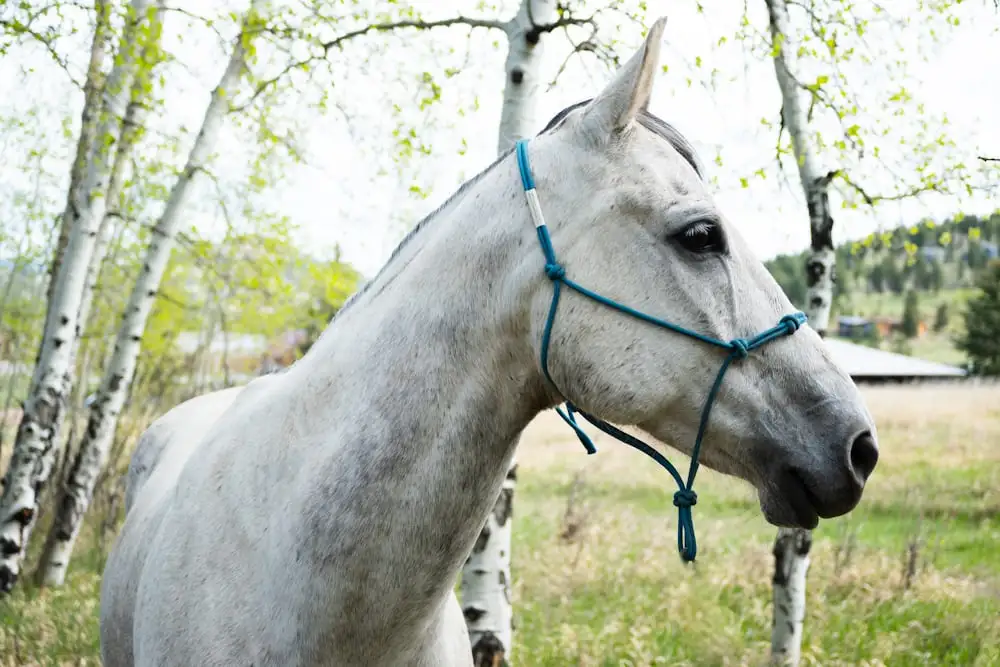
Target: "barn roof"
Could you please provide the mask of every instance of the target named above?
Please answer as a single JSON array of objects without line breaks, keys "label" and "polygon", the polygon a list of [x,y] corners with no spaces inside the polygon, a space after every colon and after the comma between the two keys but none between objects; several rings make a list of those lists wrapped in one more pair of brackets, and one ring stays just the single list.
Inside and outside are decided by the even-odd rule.
[{"label": "barn roof", "polygon": [[899,378],[944,377],[962,377],[966,375],[966,371],[958,367],[876,349],[832,338],[826,338],[825,341],[835,360],[853,378]]}]

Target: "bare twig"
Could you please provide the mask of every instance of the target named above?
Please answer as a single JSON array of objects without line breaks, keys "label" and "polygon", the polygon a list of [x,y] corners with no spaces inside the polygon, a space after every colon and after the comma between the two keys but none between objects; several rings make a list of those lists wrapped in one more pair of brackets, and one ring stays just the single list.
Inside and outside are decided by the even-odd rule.
[{"label": "bare twig", "polygon": [[562,522],[562,529],[559,536],[562,541],[572,544],[579,536],[586,523],[587,518],[581,502],[577,497],[583,486],[584,480],[584,471],[580,470],[574,476],[569,489],[566,506]]},{"label": "bare twig", "polygon": [[867,205],[872,206],[880,202],[893,201],[899,201],[912,198],[926,192],[941,192],[943,189],[940,184],[935,183],[924,186],[915,186],[905,191],[888,194],[872,194],[859,184],[852,180],[845,170],[842,169],[831,172],[832,176],[838,178],[848,186],[860,195]]},{"label": "bare twig", "polygon": [[[472,29],[480,28],[500,30],[509,33],[515,25],[514,20],[504,21],[459,15],[449,18],[436,20],[406,19],[369,24],[347,32],[333,39],[316,44],[319,52],[306,58],[294,61],[285,66],[278,74],[260,82],[249,99],[240,108],[246,108],[263,93],[275,85],[293,70],[306,68],[312,63],[326,58],[331,50],[343,47],[347,42],[371,33],[386,32],[408,29],[423,30],[459,26],[466,26]],[[533,24],[532,33],[536,35],[552,32],[558,29],[576,25],[594,25],[594,17],[579,18],[562,10],[556,20],[541,24]]]}]

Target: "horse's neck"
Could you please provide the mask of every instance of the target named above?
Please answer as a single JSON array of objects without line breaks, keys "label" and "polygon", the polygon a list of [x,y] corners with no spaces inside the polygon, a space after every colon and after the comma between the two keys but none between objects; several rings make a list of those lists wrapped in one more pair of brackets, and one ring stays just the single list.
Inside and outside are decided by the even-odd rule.
[{"label": "horse's neck", "polygon": [[514,186],[500,173],[491,184],[489,174],[441,212],[400,254],[288,374],[305,413],[314,419],[311,432],[336,434],[338,440],[309,453],[317,481],[310,502],[321,508],[309,530],[320,562],[340,562],[357,584],[369,587],[366,603],[380,604],[380,615],[395,607],[412,615],[413,605],[434,604],[449,591],[498,493],[520,432],[545,404],[546,394],[529,340],[527,313],[531,303],[528,255],[532,229],[526,210],[510,196]]}]

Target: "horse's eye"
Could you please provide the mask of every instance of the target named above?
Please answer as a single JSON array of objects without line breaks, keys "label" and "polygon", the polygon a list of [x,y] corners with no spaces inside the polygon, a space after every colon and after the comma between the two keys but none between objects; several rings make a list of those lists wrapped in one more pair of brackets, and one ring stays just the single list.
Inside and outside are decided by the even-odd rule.
[{"label": "horse's eye", "polygon": [[688,225],[673,237],[688,251],[701,254],[723,252],[725,248],[725,239],[721,225],[716,222],[707,220],[701,220]]}]

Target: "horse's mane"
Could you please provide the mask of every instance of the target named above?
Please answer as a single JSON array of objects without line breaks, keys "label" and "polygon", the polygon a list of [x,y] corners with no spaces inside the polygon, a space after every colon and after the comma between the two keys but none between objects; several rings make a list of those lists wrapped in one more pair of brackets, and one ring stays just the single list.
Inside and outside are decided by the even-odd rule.
[{"label": "horse's mane", "polygon": [[[364,284],[344,303],[331,320],[331,324],[367,292],[368,288],[379,279],[407,244],[433,221],[441,211],[457,200],[471,187],[489,173],[513,151],[513,147],[504,152],[488,166],[473,177],[465,182],[445,201],[422,219],[409,231],[395,248],[388,259],[376,275]],[[699,177],[703,179],[703,171],[693,146],[676,128],[644,109],[638,116],[639,123],[648,130],[666,140],[693,168]],[[573,111],[589,103],[589,98],[565,108],[555,115],[538,134],[542,135],[553,130]]]}]

